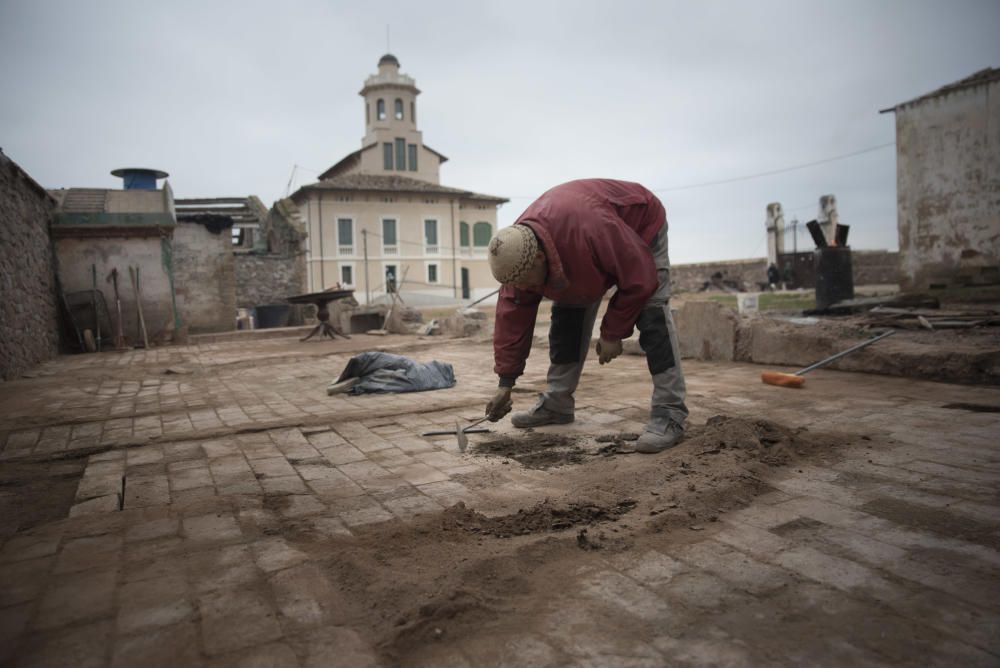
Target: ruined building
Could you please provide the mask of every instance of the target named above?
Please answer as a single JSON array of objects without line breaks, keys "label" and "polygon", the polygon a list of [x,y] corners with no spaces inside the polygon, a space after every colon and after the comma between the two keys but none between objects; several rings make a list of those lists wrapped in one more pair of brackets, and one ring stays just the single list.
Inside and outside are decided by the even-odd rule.
[{"label": "ruined building", "polygon": [[895,113],[896,125],[898,221],[901,285],[903,289],[921,289],[993,283],[1000,283],[1000,69],[988,68],[927,94],[881,111]]},{"label": "ruined building", "polygon": [[397,57],[387,53],[379,60],[378,73],[367,78],[360,93],[364,100],[365,133],[360,149],[348,155],[321,174],[318,182],[302,187],[291,196],[305,220],[307,240],[308,291],[319,291],[337,285],[356,289],[359,301],[378,299],[405,279],[408,304],[481,297],[497,287],[486,262],[486,250],[497,224],[497,208],[507,199],[440,185],[440,166],[448,158],[426,145],[417,124],[417,88],[413,78],[401,73]]}]

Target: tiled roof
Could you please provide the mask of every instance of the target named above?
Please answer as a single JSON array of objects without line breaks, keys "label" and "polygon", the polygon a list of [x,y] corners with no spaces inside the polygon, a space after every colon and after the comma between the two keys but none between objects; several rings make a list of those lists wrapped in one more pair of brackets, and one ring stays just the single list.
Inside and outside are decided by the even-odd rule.
[{"label": "tiled roof", "polygon": [[931,92],[913,99],[906,101],[879,111],[882,113],[893,111],[898,108],[949,94],[956,91],[967,88],[991,83],[1000,81],[1000,68],[986,68],[960,80],[941,87]]},{"label": "tiled roof", "polygon": [[404,176],[352,173],[337,176],[304,186],[292,195],[293,199],[309,191],[365,191],[447,195],[467,199],[503,203],[510,201],[505,198],[444,186]]}]

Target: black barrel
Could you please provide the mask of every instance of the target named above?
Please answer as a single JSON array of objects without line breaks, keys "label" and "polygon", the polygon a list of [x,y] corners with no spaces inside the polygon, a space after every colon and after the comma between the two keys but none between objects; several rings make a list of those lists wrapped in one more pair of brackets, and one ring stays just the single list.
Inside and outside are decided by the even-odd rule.
[{"label": "black barrel", "polygon": [[814,251],[814,259],[816,278],[816,310],[824,311],[837,302],[854,298],[854,290],[851,251],[849,247],[839,247],[831,247],[819,248]]}]

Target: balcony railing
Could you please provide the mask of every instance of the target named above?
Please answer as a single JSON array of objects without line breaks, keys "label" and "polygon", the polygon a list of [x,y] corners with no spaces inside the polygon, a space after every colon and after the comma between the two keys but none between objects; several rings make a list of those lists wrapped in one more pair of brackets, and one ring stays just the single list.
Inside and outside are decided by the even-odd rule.
[{"label": "balcony railing", "polygon": [[388,256],[397,256],[399,253],[399,249],[398,245],[383,245],[383,255]]}]

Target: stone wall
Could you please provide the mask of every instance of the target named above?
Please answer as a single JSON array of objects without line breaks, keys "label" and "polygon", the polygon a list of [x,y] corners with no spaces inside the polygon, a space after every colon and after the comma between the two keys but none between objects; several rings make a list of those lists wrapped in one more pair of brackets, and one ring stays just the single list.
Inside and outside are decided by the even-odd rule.
[{"label": "stone wall", "polygon": [[305,281],[305,254],[293,255],[271,255],[247,253],[234,254],[236,307],[247,308],[270,304],[285,304],[288,297],[306,292]]},{"label": "stone wall", "polygon": [[727,284],[731,282],[745,290],[759,290],[759,282],[766,282],[767,278],[766,274],[767,264],[766,258],[747,259],[727,261],[684,264],[672,265],[671,270],[672,293],[693,292],[699,291],[703,287],[704,283],[710,281],[713,274],[722,273],[722,278]]},{"label": "stone wall", "polygon": [[179,221],[173,237],[173,257],[174,283],[178,309],[182,321],[190,333],[221,332],[235,329],[236,310],[235,265],[231,237],[231,219],[228,225],[207,225],[200,222]]},{"label": "stone wall", "polygon": [[[759,283],[766,282],[767,261],[764,257],[739,260],[675,265],[671,267],[672,293],[695,292],[701,290],[705,282],[710,281],[713,274],[720,273],[724,282],[731,287],[755,292],[760,289]],[[885,250],[854,250],[851,256],[855,286],[869,285],[896,284],[899,279],[899,253]],[[812,252],[799,253],[797,257],[809,266],[796,273],[802,286],[811,288],[814,284],[812,272]],[[783,259],[791,258],[793,254],[784,254]]]},{"label": "stone wall", "polygon": [[10,380],[39,363],[54,356],[58,349],[58,318],[52,255],[48,225],[55,203],[48,194],[15,163],[0,151],[0,379]]},{"label": "stone wall", "polygon": [[901,283],[905,289],[923,290],[928,288],[995,283],[1000,281],[1000,112],[1000,79],[995,75],[979,84],[896,107],[897,187]]},{"label": "stone wall", "polygon": [[852,267],[855,286],[895,284],[899,283],[899,253],[894,251],[878,250],[859,251],[855,250],[852,254]]}]

